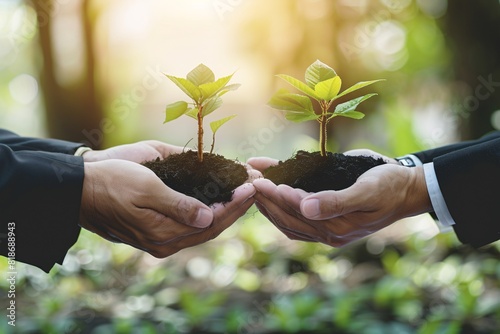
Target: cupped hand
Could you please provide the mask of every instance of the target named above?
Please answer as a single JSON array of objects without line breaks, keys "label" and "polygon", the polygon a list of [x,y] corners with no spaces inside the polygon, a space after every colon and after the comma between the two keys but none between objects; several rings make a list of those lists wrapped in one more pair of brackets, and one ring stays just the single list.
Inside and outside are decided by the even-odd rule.
[{"label": "cupped hand", "polygon": [[344,155],[355,156],[367,156],[371,157],[375,159],[381,158],[386,162],[390,164],[399,164],[398,161],[393,158],[383,155],[375,151],[367,149],[353,149],[355,150],[350,150],[343,153]]},{"label": "cupped hand", "polygon": [[[81,226],[111,241],[125,243],[159,257],[166,257],[184,248],[196,245],[213,239],[242,216],[254,202],[253,197],[255,190],[252,184],[244,184],[236,189],[231,202],[222,205],[217,204],[210,208],[194,198],[179,193],[169,188],[149,169],[139,164],[123,160],[110,159],[96,162],[85,163],[85,170],[80,217]],[[148,152],[148,148],[141,145],[138,152]],[[143,158],[145,154],[141,153],[137,155]],[[120,154],[120,150],[113,153]]]},{"label": "cupped hand", "polygon": [[[300,189],[295,189],[285,185],[274,185],[271,181],[264,179],[255,180],[254,185],[257,191],[255,195],[256,204],[260,211],[286,235],[292,239],[321,242],[336,247],[340,247],[373,233],[405,217],[412,216],[432,210],[428,195],[422,167],[409,168],[390,163],[370,169],[360,176],[354,185],[346,189],[338,191],[324,191],[316,193],[308,193]],[[255,169],[266,168],[277,161],[267,158],[253,158],[248,161]]]},{"label": "cupped hand", "polygon": [[[130,144],[126,144],[117,146],[102,150],[87,151],[83,155],[84,162],[94,162],[114,159],[125,160],[140,163],[157,159],[157,158],[164,159],[173,154],[179,154],[186,150],[185,148],[178,146],[167,144],[160,141],[152,140],[148,140]],[[262,174],[258,171],[254,169],[248,164],[244,164],[247,170],[248,176],[249,176],[247,182],[251,182],[254,179],[262,177]]]},{"label": "cupped hand", "polygon": [[177,146],[164,143],[160,141],[152,140],[148,140],[130,144],[126,144],[117,146],[102,150],[87,151],[83,154],[84,162],[93,162],[114,159],[126,160],[138,163],[153,160],[157,158],[163,159],[174,153],[183,153],[184,148]]}]

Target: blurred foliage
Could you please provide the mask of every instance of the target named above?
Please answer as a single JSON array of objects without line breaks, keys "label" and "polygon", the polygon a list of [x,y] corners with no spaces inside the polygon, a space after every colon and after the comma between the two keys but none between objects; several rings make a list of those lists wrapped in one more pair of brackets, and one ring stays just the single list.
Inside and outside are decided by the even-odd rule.
[{"label": "blurred foliage", "polygon": [[[259,214],[251,213],[213,241],[161,260],[123,245],[109,245],[93,234],[84,231],[61,267],[54,268],[48,275],[35,268],[19,263],[16,301],[18,305],[17,324],[15,328],[2,324],[3,333],[383,333],[498,333],[500,323],[500,244],[478,251],[462,246],[451,233],[432,236],[425,229],[392,239],[380,233],[343,249],[332,249],[324,245],[288,241]],[[5,292],[8,284],[2,279],[1,287]],[[7,270],[2,261],[1,271]]]},{"label": "blurred foliage", "polygon": [[[200,51],[202,31],[189,29],[205,16],[194,9],[206,5],[219,24],[228,24],[237,36],[229,43],[256,66],[250,70],[262,76],[257,81],[264,92],[251,87],[242,101],[253,101],[253,105],[232,104],[233,108],[249,110],[232,129],[231,137],[232,153],[282,154],[300,147],[317,147],[315,130],[310,137],[278,119],[265,120],[269,112],[258,109],[281,84],[273,75],[281,72],[300,77],[306,66],[318,58],[332,65],[343,79],[345,88],[359,81],[385,77],[386,81],[377,86],[378,97],[366,102],[367,118],[361,122],[338,121],[333,128],[329,149],[336,150],[365,147],[396,156],[480,134],[496,126],[488,117],[498,108],[498,94],[493,92],[474,109],[466,102],[472,102],[481,78],[499,81],[498,66],[499,1],[436,0],[371,1],[293,0],[212,1],[162,1],[154,4],[138,1],[93,1],[57,2],[56,29],[51,29],[56,46],[55,77],[70,90],[86,74],[81,55],[91,37],[95,45],[92,75],[99,92],[93,99],[102,105],[105,115],[97,128],[85,125],[86,139],[105,146],[143,139],[180,140],[177,134],[187,132],[181,124],[175,129],[161,127],[166,99],[159,68],[178,74],[198,63],[217,58],[227,72],[222,46]],[[1,320],[0,333],[396,333],[437,334],[500,333],[500,243],[476,251],[461,245],[452,233],[433,234],[433,222],[425,215],[396,225],[343,249],[288,240],[254,209],[215,240],[160,260],[124,245],[112,244],[84,230],[63,263],[48,274],[18,262],[16,289],[17,320],[15,329]],[[34,7],[22,1],[0,1],[0,125],[29,135],[45,135],[44,81],[40,79],[41,57]],[[167,27],[187,43],[180,46],[154,35],[166,27],[153,26],[136,36],[150,22],[171,24],[176,16],[187,30],[180,34],[173,25]],[[70,25],[86,4],[85,22],[97,25],[90,38]],[[141,8],[155,8],[162,3],[183,7],[179,14],[158,10],[160,18],[144,16]],[[3,306],[9,282],[0,280],[0,296]],[[79,105],[83,95],[66,95],[65,100]],[[88,38],[80,46],[74,40],[75,31]],[[246,134],[248,123],[263,127]],[[6,260],[0,259],[0,272],[6,272]],[[71,120],[72,110],[67,108],[63,114]],[[148,39],[161,45],[146,46]],[[191,65],[187,58],[196,56]],[[113,21],[113,14],[122,19]],[[174,59],[187,60],[176,64]]]}]

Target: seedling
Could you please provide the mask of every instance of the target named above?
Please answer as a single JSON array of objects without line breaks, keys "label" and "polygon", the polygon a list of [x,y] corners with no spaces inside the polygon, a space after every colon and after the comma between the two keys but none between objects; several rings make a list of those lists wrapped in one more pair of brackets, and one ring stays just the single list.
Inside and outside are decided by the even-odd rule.
[{"label": "seedling", "polygon": [[[311,120],[318,120],[320,127],[320,150],[321,156],[326,156],[327,129],[327,125],[334,117],[341,116],[357,119],[362,119],[365,115],[356,109],[360,103],[378,94],[373,93],[365,95],[340,104],[335,105],[335,101],[347,94],[382,80],[365,81],[357,83],[339,94],[341,86],[341,79],[332,68],[318,60],[307,68],[305,75],[305,83],[293,77],[282,74],[278,76],[306,95],[292,93],[285,89],[281,89],[275,93],[268,103],[271,107],[285,111],[285,118],[294,122],[303,122]],[[313,106],[313,99],[319,103],[320,110],[316,111]]]},{"label": "seedling", "polygon": [[[226,76],[216,80],[213,71],[205,65],[201,64],[187,74],[186,78],[177,77],[170,75],[166,75],[169,79],[181,89],[192,101],[190,102],[180,101],[169,104],[166,108],[166,117],[164,123],[172,121],[183,115],[186,115],[198,121],[198,143],[197,147],[198,153],[198,161],[203,162],[203,136],[204,132],[203,123],[204,117],[213,112],[221,106],[223,102],[221,96],[232,90],[235,90],[241,85],[235,84],[228,85],[233,75]],[[237,115],[232,115],[210,123],[213,134],[210,153],[213,153],[215,142],[215,134],[222,125]]]}]

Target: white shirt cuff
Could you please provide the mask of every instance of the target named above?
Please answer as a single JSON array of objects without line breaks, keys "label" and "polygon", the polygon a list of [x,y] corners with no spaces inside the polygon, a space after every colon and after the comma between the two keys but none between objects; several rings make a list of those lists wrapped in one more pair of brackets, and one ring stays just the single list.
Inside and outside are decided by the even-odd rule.
[{"label": "white shirt cuff", "polygon": [[84,153],[88,151],[92,151],[92,149],[88,147],[82,146],[83,147],[79,147],[74,154],[74,156],[83,156]]},{"label": "white shirt cuff", "polygon": [[450,227],[455,224],[455,222],[450,213],[447,206],[441,191],[436,175],[434,168],[433,162],[423,164],[424,173],[427,186],[428,193],[435,213],[438,218],[440,223],[445,227]]}]

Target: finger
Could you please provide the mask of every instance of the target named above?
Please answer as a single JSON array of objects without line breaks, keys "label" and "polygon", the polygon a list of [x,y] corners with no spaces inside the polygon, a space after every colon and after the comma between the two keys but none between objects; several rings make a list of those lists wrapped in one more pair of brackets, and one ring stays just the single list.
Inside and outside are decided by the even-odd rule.
[{"label": "finger", "polygon": [[248,211],[248,210],[254,203],[254,198],[249,198],[240,205],[237,209],[229,211],[229,214],[224,214],[224,219],[218,219],[218,212],[215,212],[216,219],[213,224],[209,228],[210,235],[207,240],[213,239],[229,227]]},{"label": "finger", "polygon": [[201,202],[194,198],[175,191],[172,189],[164,185],[162,181],[155,176],[156,180],[155,180],[149,184],[149,193],[147,205],[150,208],[159,212],[168,217],[192,227],[205,228],[211,224],[214,218],[211,210]]},{"label": "finger", "polygon": [[381,158],[387,163],[396,164],[400,164],[394,159],[386,156],[372,150],[366,149],[353,149],[355,150],[350,150],[343,153],[344,155],[353,156],[364,156],[371,157],[375,159]]},{"label": "finger", "polygon": [[275,225],[285,236],[291,240],[294,240],[308,242],[317,242],[317,241],[312,239],[307,236],[304,236],[295,231],[285,230],[287,229],[281,228],[280,228]]},{"label": "finger", "polygon": [[136,232],[136,238],[139,242],[147,247],[151,245],[163,245],[194,234],[201,233],[206,229],[203,228],[193,227],[165,216],[162,214],[150,209],[144,209],[140,215],[141,217],[141,221],[147,222],[147,225],[141,225],[144,227]]},{"label": "finger", "polygon": [[317,240],[316,234],[318,234],[315,228],[309,225],[305,222],[295,216],[296,212],[290,213],[288,212],[278,205],[275,200],[270,199],[266,197],[260,193],[256,193],[254,197],[257,202],[261,205],[265,207],[268,218],[274,224],[281,230],[293,231],[309,238],[313,240]]},{"label": "finger", "polygon": [[261,203],[257,202],[255,204],[264,217],[265,217],[281,232],[290,239],[293,240],[303,241],[310,242],[316,242],[316,241],[305,235],[295,231],[293,231],[289,230],[291,229],[283,228],[274,223],[274,218]]},{"label": "finger", "polygon": [[160,141],[154,140],[148,140],[140,142],[140,144],[144,144],[149,146],[153,148],[161,154],[162,158],[165,158],[169,156],[169,155],[182,153],[182,152],[186,151],[186,149],[182,147],[164,143]]},{"label": "finger", "polygon": [[291,215],[297,215],[297,212],[288,206],[288,205],[285,201],[281,196],[276,185],[267,179],[260,179],[254,181],[254,185],[258,192],[255,195],[256,200],[262,203],[265,201],[272,201],[281,211],[285,211]]},{"label": "finger", "polygon": [[[195,234],[200,234],[195,240],[200,240],[204,238],[208,241],[209,237],[200,236],[203,234],[218,234],[228,227],[238,218],[245,213],[249,206],[253,205],[253,201],[249,202],[246,207],[242,204],[254,195],[255,189],[251,184],[247,184],[240,187],[235,190],[235,197],[233,194],[233,200],[228,204],[216,204],[211,212],[214,218],[213,223],[205,229],[194,228],[174,221],[167,217],[163,217],[157,212],[156,220],[151,218],[147,219],[151,224],[154,231],[153,235],[145,231],[145,236],[150,235],[146,241],[155,245],[161,245],[165,247],[175,243],[180,240],[184,240]],[[148,215],[144,213],[144,218]],[[153,214],[152,210],[150,213]]]},{"label": "finger", "polygon": [[352,186],[341,191],[324,191],[308,196],[301,201],[300,207],[300,211],[304,217],[313,220],[323,220],[338,217],[364,208],[363,199],[365,198],[363,188],[356,183]]},{"label": "finger", "polygon": [[[268,212],[264,205],[263,205],[259,202],[256,199],[255,204],[258,209],[264,216],[265,217],[271,222],[272,222],[272,217]],[[254,197],[255,199],[255,196]]]},{"label": "finger", "polygon": [[282,184],[277,186],[277,190],[279,194],[291,209],[299,213],[300,213],[300,204],[303,199],[311,194],[301,189],[296,189],[291,187],[287,185]]},{"label": "finger", "polygon": [[218,224],[222,221],[227,221],[230,225],[240,217],[245,214],[248,209],[254,202],[253,196],[255,195],[256,191],[255,187],[250,183],[246,183],[236,188],[233,194],[231,201],[227,203],[217,203],[213,205],[214,223]]},{"label": "finger", "polygon": [[245,181],[251,183],[255,180],[263,177],[262,173],[258,170],[253,168],[251,165],[247,164],[245,166],[247,170],[248,175],[248,179]]},{"label": "finger", "polygon": [[277,186],[271,181],[269,179],[261,178],[253,181],[253,184],[256,189],[256,191],[261,193],[268,197],[270,197],[276,194],[276,190]]},{"label": "finger", "polygon": [[[257,194],[263,196],[267,199],[270,200],[280,208],[280,210],[287,212],[288,214],[298,218],[302,220],[303,217],[299,210],[289,204],[286,199],[283,198],[280,189],[284,189],[285,193],[289,191],[293,192],[295,191],[299,192],[303,190],[297,190],[284,185],[277,186],[268,179],[260,179],[253,182],[258,192]],[[255,199],[260,198],[259,196]]]},{"label": "finger", "polygon": [[338,191],[325,191],[314,194],[305,198],[301,203],[301,211],[304,216],[313,220],[321,220],[328,219],[356,212],[379,212],[379,215],[383,215],[395,210],[401,210],[396,202],[400,203],[405,196],[411,169],[390,164],[385,164],[370,169],[359,177],[355,184],[348,188]]},{"label": "finger", "polygon": [[231,225],[252,206],[254,202],[252,196],[245,199],[241,198],[249,193],[249,189],[244,189],[240,191],[240,197],[243,201],[238,204],[236,209],[223,208],[221,203],[214,209],[215,213],[214,214],[215,218],[214,223],[207,228],[203,230],[203,232],[194,234],[181,239],[177,239],[169,243],[164,245],[164,252],[167,254],[175,253],[181,249],[194,246],[206,242],[215,238]]},{"label": "finger", "polygon": [[246,162],[254,168],[262,172],[266,169],[271,166],[277,165],[279,161],[275,159],[266,157],[253,157]]},{"label": "finger", "polygon": [[308,242],[317,242],[316,240],[307,235],[287,228],[279,225],[275,222],[275,218],[268,211],[264,205],[258,202],[255,202],[256,206],[263,215],[281,232],[290,239],[292,240],[296,240]]},{"label": "finger", "polygon": [[256,189],[252,183],[243,183],[245,184],[241,185],[235,189],[233,194],[232,197],[232,203],[233,201],[236,203],[241,202],[241,203],[252,197],[256,194]]},{"label": "finger", "polygon": [[352,149],[354,150],[350,150],[343,153],[344,155],[353,156],[365,156],[380,157],[382,156],[378,153],[374,151],[367,149]]},{"label": "finger", "polygon": [[126,244],[138,249],[142,250],[147,251],[146,243],[138,239],[137,235],[130,231],[117,229],[109,225],[106,230],[104,230],[94,225],[94,229],[89,230],[97,234],[103,238],[114,243],[121,243]]}]

